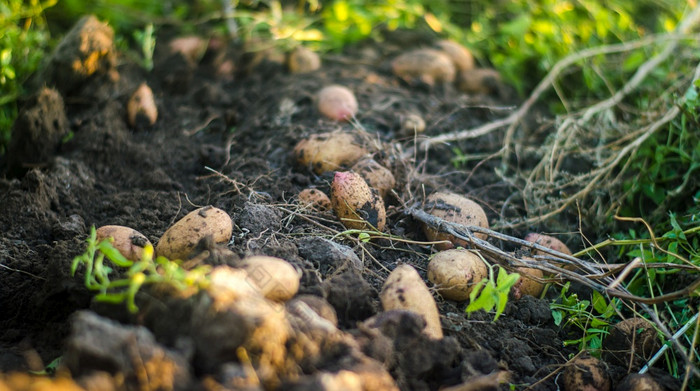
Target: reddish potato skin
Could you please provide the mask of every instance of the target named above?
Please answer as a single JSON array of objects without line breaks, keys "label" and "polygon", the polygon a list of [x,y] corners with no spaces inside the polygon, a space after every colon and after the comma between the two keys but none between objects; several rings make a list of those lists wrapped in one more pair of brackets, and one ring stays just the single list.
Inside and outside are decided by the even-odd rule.
[{"label": "reddish potato skin", "polygon": [[386,213],[383,201],[379,195],[369,187],[365,181],[359,174],[352,172],[336,172],[334,179],[331,185],[331,204],[338,217],[345,226],[349,229],[372,229],[372,227],[380,231],[383,231],[386,221]]},{"label": "reddish potato skin", "polygon": [[118,250],[123,256],[129,260],[136,262],[141,260],[143,252],[145,246],[151,244],[149,240],[141,233],[129,227],[114,225],[108,225],[97,228],[96,232],[96,238],[98,243],[103,240],[111,237],[113,239],[112,246]]},{"label": "reddish potato skin", "polygon": [[[489,228],[488,220],[484,211],[477,203],[467,198],[456,194],[444,192],[437,192],[430,195],[425,202],[425,210],[432,215],[443,219],[447,221],[467,225],[472,225]],[[426,237],[431,241],[449,241],[449,243],[444,243],[436,244],[435,247],[440,250],[446,250],[458,247],[466,247],[468,243],[464,240],[459,239],[450,234],[438,232],[433,228],[424,223],[423,228]],[[485,240],[487,235],[480,233],[475,233],[475,237]]]},{"label": "reddish potato skin", "polygon": [[521,298],[526,295],[537,297],[541,294],[544,288],[544,284],[536,280],[544,278],[544,273],[539,269],[524,267],[517,267],[516,272],[521,275],[519,279],[510,291],[512,295],[516,300]]},{"label": "reddish potato skin", "polygon": [[[554,237],[542,234],[534,233],[528,233],[524,238],[524,240],[537,244],[568,255],[572,255],[572,253],[568,247],[564,243],[558,239]],[[548,255],[548,254],[540,250],[534,250],[534,255]]]},{"label": "reddish potato skin", "polygon": [[354,94],[346,87],[338,85],[332,85],[323,88],[318,92],[317,101],[317,106],[320,113],[330,119],[338,121],[345,121],[349,120],[355,116],[358,110],[358,104]]}]

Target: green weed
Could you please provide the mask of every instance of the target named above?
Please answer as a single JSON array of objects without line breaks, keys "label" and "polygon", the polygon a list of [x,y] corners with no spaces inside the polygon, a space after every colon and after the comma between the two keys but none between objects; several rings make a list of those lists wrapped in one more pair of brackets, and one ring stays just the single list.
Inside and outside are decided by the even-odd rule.
[{"label": "green weed", "polygon": [[520,277],[519,273],[508,273],[505,269],[500,266],[496,266],[498,269],[498,276],[494,279],[494,267],[489,265],[489,277],[483,279],[474,286],[470,294],[470,303],[465,310],[468,314],[479,310],[492,311],[495,307],[495,315],[493,321],[496,322],[505,309],[507,303],[510,290],[516,284]]}]

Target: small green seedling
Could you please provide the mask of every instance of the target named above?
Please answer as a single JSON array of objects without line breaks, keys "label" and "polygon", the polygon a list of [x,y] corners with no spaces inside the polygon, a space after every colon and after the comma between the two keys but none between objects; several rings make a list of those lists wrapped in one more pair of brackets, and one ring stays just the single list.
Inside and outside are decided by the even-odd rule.
[{"label": "small green seedling", "polygon": [[489,277],[483,279],[475,285],[470,295],[470,303],[465,310],[468,314],[482,309],[486,311],[491,311],[495,306],[496,312],[493,322],[497,321],[500,316],[503,312],[507,303],[509,292],[521,276],[517,273],[513,273],[509,274],[504,268],[498,265],[498,277],[494,280],[494,269],[490,265],[489,270]]}]

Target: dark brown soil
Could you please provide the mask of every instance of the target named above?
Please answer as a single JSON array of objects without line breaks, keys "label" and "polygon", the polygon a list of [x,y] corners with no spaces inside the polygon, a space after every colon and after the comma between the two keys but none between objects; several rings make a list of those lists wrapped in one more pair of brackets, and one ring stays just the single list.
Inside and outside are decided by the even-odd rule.
[{"label": "dark brown soil", "polygon": [[[71,259],[84,251],[84,242],[90,227],[114,224],[136,228],[154,244],[171,224],[199,206],[213,205],[230,213],[236,225],[228,249],[234,253],[220,258],[219,263],[257,253],[284,258],[303,270],[301,293],[325,297],[336,310],[340,328],[359,337],[364,334],[357,326],[381,310],[378,293],[389,271],[401,263],[411,263],[424,277],[431,246],[383,241],[358,247],[355,242],[321,227],[343,231],[332,213],[313,213],[308,220],[293,214],[295,194],[310,185],[328,192],[331,174],[317,175],[293,164],[292,149],[304,136],[338,129],[353,130],[360,126],[322,119],[314,105],[314,93],[327,84],[342,84],[353,90],[359,103],[358,124],[387,147],[374,153],[374,158],[391,168],[398,182],[395,195],[388,198],[387,232],[410,239],[424,240],[420,226],[402,213],[402,205],[421,201],[425,192],[447,190],[465,194],[485,205],[490,219],[496,219],[510,193],[509,185],[496,180],[490,162],[454,169],[448,151],[455,146],[467,154],[493,150],[502,134],[480,143],[464,142],[413,155],[414,139],[401,134],[401,119],[411,111],[425,118],[428,136],[470,127],[505,114],[493,108],[513,106],[505,86],[500,96],[463,95],[450,86],[408,85],[391,74],[387,62],[403,49],[390,41],[380,46],[368,43],[325,58],[320,72],[291,76],[280,63],[264,62],[248,72],[240,71],[231,79],[216,74],[217,53],[207,53],[196,67],[178,55],[156,52],[156,67],[150,73],[119,56],[115,70],[91,76],[62,95],[62,103],[45,99],[47,93],[29,101],[13,131],[21,136],[3,160],[0,201],[0,371],[36,369],[35,351],[45,365],[64,354],[74,312],[91,307],[92,294],[82,285],[82,274],[70,276]],[[555,390],[554,376],[546,376],[566,362],[574,349],[561,347],[566,334],[554,325],[546,301],[530,297],[510,302],[498,322],[492,323],[493,313],[464,314],[465,304],[444,301],[436,294],[446,339],[437,342],[420,335],[420,320],[385,321],[383,334],[366,336],[365,354],[387,364],[401,389],[436,389],[504,369],[511,372],[510,384],[544,390]],[[138,85],[145,81],[153,88],[160,115],[154,127],[131,128],[126,121],[126,101]],[[181,313],[164,312],[150,325],[163,349],[175,351],[160,359],[178,362],[190,356],[178,350],[179,328],[164,325],[182,319],[186,311]],[[209,354],[207,364],[191,365],[195,381],[209,372],[238,373],[229,363],[225,371]],[[342,368],[343,349],[327,351],[326,369]],[[241,63],[244,59],[236,45],[228,45],[226,55]],[[138,330],[134,334],[155,344]],[[394,335],[393,344],[380,339]],[[109,317],[125,320],[117,311]]]}]

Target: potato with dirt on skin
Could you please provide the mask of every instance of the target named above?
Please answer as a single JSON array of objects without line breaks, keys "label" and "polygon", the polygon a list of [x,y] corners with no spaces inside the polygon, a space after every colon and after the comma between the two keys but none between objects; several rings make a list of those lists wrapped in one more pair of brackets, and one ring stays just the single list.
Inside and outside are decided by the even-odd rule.
[{"label": "potato with dirt on skin", "polygon": [[108,238],[112,238],[112,246],[116,249],[127,259],[136,262],[141,260],[143,253],[144,247],[151,244],[149,240],[141,233],[129,227],[117,225],[108,225],[99,227],[96,231],[96,238],[98,243]]},{"label": "potato with dirt on skin", "polygon": [[146,124],[150,126],[154,125],[157,120],[158,112],[153,93],[150,87],[146,83],[142,83],[131,96],[128,102],[127,107],[128,122],[133,127],[142,124]]},{"label": "potato with dirt on skin", "polygon": [[296,295],[299,289],[300,275],[294,267],[290,263],[283,259],[269,256],[251,256],[243,259],[238,267],[246,271],[248,275],[247,281],[254,283],[261,291],[264,297],[270,300],[281,302],[287,301]]},{"label": "potato with dirt on skin", "polygon": [[426,322],[426,327],[423,332],[434,339],[441,339],[443,336],[438,309],[434,299],[424,281],[413,267],[409,265],[404,264],[397,267],[392,271],[383,285],[380,295],[382,306],[384,311],[397,310],[410,310],[422,316]]},{"label": "potato with dirt on skin", "polygon": [[662,346],[657,332],[648,320],[638,317],[633,317],[621,321],[614,325],[603,341],[603,358],[610,363],[627,367],[630,366],[630,360],[632,360],[631,366],[636,369],[641,368],[658,350]]},{"label": "potato with dirt on skin", "polygon": [[391,66],[393,73],[400,78],[410,83],[419,80],[430,86],[440,83],[452,83],[455,79],[456,70],[454,64],[448,55],[438,50],[432,49],[416,49],[399,56],[392,61]]},{"label": "potato with dirt on skin", "polygon": [[663,391],[667,389],[661,386],[661,384],[648,373],[641,374],[637,373],[631,373],[624,378],[617,386],[616,391]]},{"label": "potato with dirt on skin", "polygon": [[[449,222],[465,225],[480,226],[478,227],[489,228],[488,220],[484,211],[477,203],[465,197],[453,193],[443,192],[436,192],[427,197],[424,208],[426,212],[434,216]],[[462,247],[467,247],[467,241],[459,239],[452,235],[438,231],[428,224],[423,224],[423,230],[429,241],[449,241],[449,243],[439,243],[434,246],[440,250],[446,250],[461,246]],[[475,232],[474,236],[485,241],[487,235]]]},{"label": "potato with dirt on skin", "polygon": [[308,188],[301,191],[298,195],[298,201],[300,205],[313,209],[320,211],[326,211],[331,209],[331,203],[330,199],[323,191],[313,188]]},{"label": "potato with dirt on skin", "polygon": [[347,121],[353,118],[356,114],[358,110],[358,103],[352,91],[346,87],[338,85],[332,85],[322,88],[317,95],[317,107],[320,113],[330,119],[338,121]]},{"label": "potato with dirt on skin", "polygon": [[[572,253],[568,247],[560,240],[554,237],[547,235],[535,233],[528,233],[524,238],[524,240],[537,244],[562,253],[568,255],[572,255]],[[550,255],[542,250],[535,249],[533,251],[534,255]]]},{"label": "potato with dirt on skin", "polygon": [[321,66],[321,60],[318,54],[311,50],[303,46],[296,46],[287,56],[287,60],[286,62],[289,72],[293,74],[300,73],[306,73],[318,70]]},{"label": "potato with dirt on skin", "polygon": [[386,213],[384,204],[382,199],[377,192],[372,189],[360,175],[354,172],[336,172],[331,187],[331,204],[334,211],[345,227],[349,229],[366,230],[370,230],[375,229],[379,231],[383,231],[386,221]]},{"label": "potato with dirt on skin", "polygon": [[351,169],[351,170],[360,174],[370,187],[376,189],[379,193],[381,197],[385,199],[389,193],[394,187],[396,183],[395,179],[391,171],[371,158],[364,158],[357,162]]},{"label": "potato with dirt on skin", "polygon": [[214,243],[225,243],[229,241],[232,235],[233,225],[231,217],[223,210],[211,206],[207,206],[192,211],[168,229],[160,239],[156,247],[156,252],[158,256],[163,256],[171,260],[178,259],[185,259],[192,251],[200,240],[207,236],[211,235]]},{"label": "potato with dirt on skin", "polygon": [[[544,283],[537,281],[544,278],[544,273],[538,269],[521,266],[515,268],[517,273],[520,274],[520,278],[511,289],[511,294],[516,300],[521,298],[526,295],[537,297],[541,294],[544,288]],[[531,261],[535,261],[533,258],[524,258]]]},{"label": "potato with dirt on skin", "polygon": [[424,119],[418,114],[414,113],[408,113],[402,118],[400,131],[401,135],[407,137],[411,137],[424,132],[426,128],[426,124]]},{"label": "potato with dirt on skin", "polygon": [[611,381],[608,372],[607,364],[604,362],[594,357],[582,356],[568,363],[558,382],[563,391],[611,391]]},{"label": "potato with dirt on skin", "polygon": [[484,261],[475,253],[471,251],[462,249],[452,249],[439,252],[432,256],[428,266],[428,278],[435,286],[439,294],[448,300],[463,301],[468,300],[473,287],[476,284],[484,278],[488,276],[488,268]]},{"label": "potato with dirt on skin", "polygon": [[440,40],[435,45],[451,59],[458,71],[463,72],[475,68],[475,61],[471,52],[465,47],[456,42],[449,40]]},{"label": "potato with dirt on skin", "polygon": [[499,72],[493,69],[485,68],[474,68],[460,73],[456,82],[458,89],[464,93],[485,95],[492,94],[497,94],[501,88],[502,79]]},{"label": "potato with dirt on skin", "polygon": [[294,148],[294,155],[299,166],[308,167],[319,175],[325,172],[336,170],[344,166],[350,166],[356,162],[369,152],[363,147],[359,136],[345,132],[330,132],[328,133],[315,134],[306,139],[300,141]]}]

